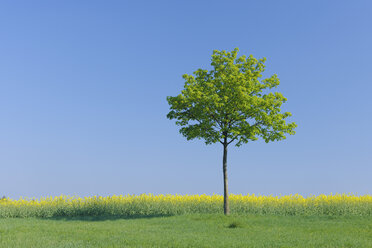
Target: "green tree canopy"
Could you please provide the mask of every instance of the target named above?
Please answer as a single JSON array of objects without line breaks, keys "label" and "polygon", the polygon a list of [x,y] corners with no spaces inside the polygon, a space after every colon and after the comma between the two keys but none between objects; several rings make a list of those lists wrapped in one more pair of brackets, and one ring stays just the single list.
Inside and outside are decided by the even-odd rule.
[{"label": "green tree canopy", "polygon": [[264,89],[270,89],[279,86],[279,80],[276,74],[260,81],[265,68],[264,64],[265,58],[258,60],[251,55],[248,57],[244,56],[236,57],[239,49],[235,48],[232,52],[214,50],[212,57],[213,70],[198,69],[193,75],[184,74],[185,84],[181,94],[175,97],[166,97],[172,109],[166,116],[170,119],[177,119],[176,124],[183,127],[179,130],[187,139],[202,138],[208,144],[219,142],[223,143],[226,137],[228,143],[237,140],[236,146],[256,140],[261,136],[266,142],[284,139],[286,134],[294,134],[295,123],[286,123],[285,118],[291,116],[290,112],[281,113],[280,107],[287,99],[280,93],[264,93]]}]

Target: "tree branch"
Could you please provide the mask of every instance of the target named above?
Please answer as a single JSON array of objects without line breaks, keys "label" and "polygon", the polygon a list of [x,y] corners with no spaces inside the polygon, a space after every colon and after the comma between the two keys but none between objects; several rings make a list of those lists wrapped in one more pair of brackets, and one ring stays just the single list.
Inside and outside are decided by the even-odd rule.
[{"label": "tree branch", "polygon": [[[228,145],[238,138],[239,135],[237,135],[231,139],[227,144]],[[261,121],[257,122],[254,124],[249,127],[259,126],[257,125],[262,124],[264,124],[262,123],[264,122]]]},{"label": "tree branch", "polygon": [[215,114],[211,114],[212,118],[220,127],[221,129],[222,127],[222,125],[217,119],[214,115]]},{"label": "tree branch", "polygon": [[236,136],[231,140],[226,144],[228,145],[233,142],[233,141],[237,139],[238,135]]}]

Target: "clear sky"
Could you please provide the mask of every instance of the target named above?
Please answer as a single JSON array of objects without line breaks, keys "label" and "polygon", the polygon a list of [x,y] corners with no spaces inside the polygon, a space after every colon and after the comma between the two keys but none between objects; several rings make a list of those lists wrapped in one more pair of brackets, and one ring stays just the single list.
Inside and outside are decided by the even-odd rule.
[{"label": "clear sky", "polygon": [[239,148],[230,146],[228,157],[229,189],[231,193],[280,194],[298,193],[302,194],[341,193],[372,194],[372,106],[371,102],[372,80],[372,1],[31,1],[9,1],[0,2],[0,194],[14,198],[65,194],[86,196],[99,195],[153,193],[158,194],[210,194],[223,192],[222,167],[222,144],[206,146],[202,140],[188,141],[180,135],[174,122],[165,118],[169,108],[165,97],[178,94],[183,86],[182,73],[190,74],[198,68],[210,69],[210,60],[213,49],[229,50],[240,47],[240,55],[252,55],[258,58],[266,57],[266,76],[277,73],[281,83],[277,90],[289,99],[282,110],[293,112],[291,120],[298,124],[297,133],[283,141],[266,144],[263,140],[249,143]]}]

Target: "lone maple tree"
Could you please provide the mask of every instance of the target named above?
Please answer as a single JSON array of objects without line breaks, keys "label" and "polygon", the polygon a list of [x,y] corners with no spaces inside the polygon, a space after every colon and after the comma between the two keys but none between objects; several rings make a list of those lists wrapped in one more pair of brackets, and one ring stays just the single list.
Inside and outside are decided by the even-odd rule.
[{"label": "lone maple tree", "polygon": [[280,93],[264,92],[265,89],[271,89],[278,86],[280,82],[276,74],[268,78],[260,80],[265,68],[264,63],[266,59],[256,59],[252,55],[248,57],[244,56],[236,57],[240,49],[236,48],[230,52],[214,50],[211,61],[212,70],[197,69],[192,75],[184,74],[185,83],[184,88],[178,96],[168,96],[167,100],[170,106],[170,111],[166,117],[170,119],[175,119],[177,125],[181,126],[180,133],[189,140],[197,138],[204,139],[206,144],[210,144],[220,142],[223,146],[224,207],[224,212],[227,216],[230,211],[229,207],[227,169],[227,151],[228,145],[235,141],[237,146],[256,140],[261,136],[266,142],[282,140],[286,138],[285,134],[295,134],[294,128],[298,125],[294,123],[286,123],[285,119],[292,114],[288,112],[281,113],[280,107],[287,99]]}]

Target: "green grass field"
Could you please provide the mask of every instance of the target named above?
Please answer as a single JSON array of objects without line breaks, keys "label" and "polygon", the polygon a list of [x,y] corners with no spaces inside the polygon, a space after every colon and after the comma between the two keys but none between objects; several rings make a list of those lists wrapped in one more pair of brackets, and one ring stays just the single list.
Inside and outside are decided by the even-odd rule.
[{"label": "green grass field", "polygon": [[61,218],[40,219],[34,218],[16,218],[0,219],[0,247],[108,247],[318,247],[372,247],[372,217],[340,216],[336,217],[296,216],[263,216],[255,215],[225,216],[217,214],[195,214],[167,217],[152,217],[123,219],[111,217]]}]

